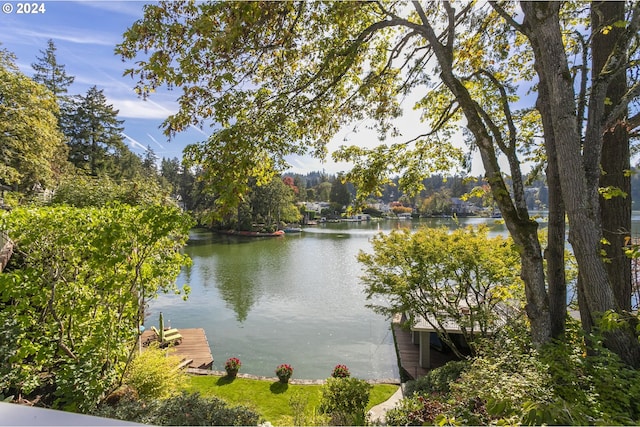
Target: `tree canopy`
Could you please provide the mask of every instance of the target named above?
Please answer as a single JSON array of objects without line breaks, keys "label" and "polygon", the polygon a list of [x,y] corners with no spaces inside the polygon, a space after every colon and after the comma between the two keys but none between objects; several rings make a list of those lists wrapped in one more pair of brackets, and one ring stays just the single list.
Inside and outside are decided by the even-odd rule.
[{"label": "tree canopy", "polygon": [[44,85],[58,98],[64,100],[65,95],[68,91],[68,87],[74,82],[75,77],[67,74],[65,70],[65,65],[58,63],[56,55],[57,49],[53,40],[48,40],[46,50],[40,52],[43,56],[36,58],[38,62],[30,64],[36,73],[33,77],[33,80]]},{"label": "tree canopy", "polygon": [[[570,225],[569,234],[580,270],[581,309],[592,324],[609,311],[621,311],[612,289],[620,285],[606,270],[601,255],[602,227],[599,204],[599,176],[604,130],[614,122],[631,123],[623,113],[640,91],[637,74],[639,3],[630,3],[626,19],[590,26],[589,9],[572,2],[523,3],[502,2],[281,2],[200,2],[177,1],[145,6],[145,16],[128,29],[116,50],[123,58],[137,61],[125,72],[137,79],[136,89],[144,97],[161,85],[181,88],[179,111],[165,120],[164,129],[169,136],[189,125],[215,125],[208,141],[189,147],[186,157],[203,165],[222,202],[238,201],[246,191],[247,177],[262,179],[286,163],[286,155],[304,153],[324,156],[327,144],[341,127],[368,119],[379,132],[381,143],[377,147],[347,146],[333,157],[355,163],[348,177],[365,197],[398,173],[405,188],[420,189],[422,178],[434,169],[446,169],[465,161],[463,150],[452,141],[462,131],[473,149],[478,149],[494,200],[516,245],[520,248],[521,266],[533,339],[539,346],[563,334],[566,315],[566,287],[563,268],[565,206]],[[528,213],[521,165],[525,159],[544,162],[550,193],[549,234],[546,265],[536,223]],[[408,96],[418,97],[413,106],[422,112],[421,134],[388,144],[383,140],[407,131],[393,126]],[[607,343],[631,365],[640,366],[640,347],[630,327],[606,335]],[[588,74],[593,38],[585,41],[584,30],[614,36],[604,67]],[[633,79],[618,98],[605,95],[614,77],[626,72]],[[530,89],[537,97],[521,98]],[[605,113],[605,103],[616,103]],[[498,161],[506,158],[506,168]]]},{"label": "tree canopy", "polygon": [[[335,2],[331,3],[287,3],[233,2],[211,3],[168,2],[146,6],[144,19],[135,23],[125,34],[125,41],[116,49],[124,58],[137,59],[136,66],[126,73],[140,78],[137,89],[145,97],[161,85],[181,87],[180,112],[169,117],[164,124],[165,133],[171,135],[190,125],[202,126],[214,122],[219,125],[207,142],[189,147],[185,153],[188,158],[207,164],[215,175],[216,189],[221,193],[237,197],[246,176],[259,178],[275,169],[284,167],[287,155],[309,152],[324,156],[326,144],[340,127],[368,116],[376,117],[381,133],[391,131],[390,118],[400,115],[399,103],[395,95],[400,92],[400,76],[396,70],[386,66],[385,50],[391,48],[392,42],[384,31],[380,34],[375,30],[393,26],[373,22],[385,19],[385,13],[372,4]],[[447,141],[419,139],[415,143],[423,155],[414,158],[412,166],[443,166],[442,162],[459,152]],[[408,149],[386,147],[400,158]],[[236,190],[233,195],[224,189],[230,187]]]},{"label": "tree canopy", "polygon": [[66,162],[66,148],[63,142],[63,137],[57,126],[58,106],[54,95],[44,86],[35,82],[20,72],[15,64],[13,55],[0,48],[0,183],[22,190],[31,190],[34,185],[40,184],[43,188],[52,183],[56,173],[56,167]]},{"label": "tree canopy", "polygon": [[141,307],[159,291],[179,291],[175,281],[182,266],[188,264],[188,258],[179,251],[186,241],[191,221],[176,208],[157,206],[135,207],[119,204],[113,204],[107,207],[76,207],[19,208],[0,216],[0,228],[6,231],[15,242],[17,250],[7,267],[0,276],[0,317],[4,326],[0,334],[0,393],[5,396],[41,396],[44,404],[76,411],[86,411],[94,408],[104,394],[119,383],[126,365],[136,348],[138,329],[143,322]]},{"label": "tree canopy", "polygon": [[458,325],[467,342],[472,345],[477,338],[487,337],[516,313],[520,313],[520,306],[508,307],[522,298],[523,286],[518,276],[519,258],[512,241],[499,236],[490,238],[486,227],[453,230],[424,228],[414,233],[408,230],[395,231],[388,235],[379,235],[373,239],[373,254],[361,253],[359,259],[365,267],[363,279],[369,299],[385,301],[385,304],[370,304],[375,310],[390,317],[397,313],[407,314],[407,323],[412,326],[421,318],[430,324],[438,334],[458,355],[462,354],[447,332],[451,320]]},{"label": "tree canopy", "polygon": [[87,91],[86,96],[80,96],[73,100],[73,112],[65,118],[62,128],[69,139],[70,154],[69,159],[77,167],[94,176],[100,173],[112,172],[117,166],[113,164],[114,155],[125,150],[122,121],[117,118],[118,111],[113,109],[112,105],[108,104],[103,91],[94,86]]}]

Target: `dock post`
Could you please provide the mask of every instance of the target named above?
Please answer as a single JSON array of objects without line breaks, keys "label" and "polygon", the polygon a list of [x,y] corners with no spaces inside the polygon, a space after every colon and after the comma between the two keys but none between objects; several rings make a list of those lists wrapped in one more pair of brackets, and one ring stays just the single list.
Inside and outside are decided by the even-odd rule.
[{"label": "dock post", "polygon": [[420,351],[419,360],[420,367],[427,369],[431,368],[430,367],[430,340],[431,332],[419,331],[420,337],[419,347]]}]

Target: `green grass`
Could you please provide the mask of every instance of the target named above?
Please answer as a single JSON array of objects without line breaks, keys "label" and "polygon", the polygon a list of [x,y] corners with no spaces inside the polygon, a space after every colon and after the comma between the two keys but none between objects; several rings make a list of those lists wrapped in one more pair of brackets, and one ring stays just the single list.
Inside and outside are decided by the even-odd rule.
[{"label": "green grass", "polygon": [[[233,406],[242,405],[252,409],[274,425],[293,425],[294,413],[289,400],[293,397],[297,400],[306,403],[305,413],[310,417],[317,410],[320,403],[322,385],[308,385],[282,384],[276,381],[259,380],[243,378],[237,378],[231,381],[224,377],[206,375],[208,376],[192,376],[187,391],[192,392],[198,392],[203,396],[214,396],[222,399]],[[388,399],[397,389],[398,385],[376,384],[371,391],[368,409]]]}]

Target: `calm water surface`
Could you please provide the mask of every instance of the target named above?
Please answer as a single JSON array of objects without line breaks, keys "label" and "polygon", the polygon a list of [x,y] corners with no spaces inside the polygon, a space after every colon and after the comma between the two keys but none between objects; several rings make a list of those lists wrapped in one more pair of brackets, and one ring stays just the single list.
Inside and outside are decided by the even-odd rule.
[{"label": "calm water surface", "polygon": [[[165,321],[178,328],[204,328],[214,357],[214,369],[222,370],[227,357],[238,356],[243,364],[241,372],[274,377],[274,368],[281,363],[293,364],[295,378],[319,379],[328,377],[336,363],[347,364],[355,377],[370,379],[398,378],[399,374],[389,320],[375,313],[365,306],[368,302],[359,279],[362,270],[356,259],[358,251],[371,251],[370,239],[377,233],[399,227],[444,226],[454,229],[459,226],[452,219],[441,219],[329,224],[305,228],[302,233],[275,238],[234,238],[200,230],[193,230],[185,251],[193,260],[192,266],[185,269],[178,280],[179,284],[189,283],[192,290],[187,302],[174,295],[161,295],[150,304],[149,324],[157,324],[158,312],[163,312]],[[460,225],[486,223],[491,225],[493,233],[504,233],[504,227],[487,218],[460,219]]]},{"label": "calm water surface", "polygon": [[[400,227],[417,228],[421,226],[456,228],[460,226],[486,224],[490,226],[492,234],[507,234],[503,225],[490,218],[462,218],[457,222],[451,219],[440,218],[408,221],[392,221],[330,224],[305,228],[302,233],[275,238],[233,238],[199,230],[192,231],[186,252],[193,259],[193,265],[185,269],[178,280],[179,284],[188,283],[193,290],[186,302],[176,295],[162,295],[151,303],[148,323],[157,324],[158,313],[162,311],[166,321],[179,328],[204,328],[214,357],[214,369],[222,370],[227,357],[238,356],[243,364],[241,372],[274,377],[274,368],[281,363],[293,364],[295,378],[318,379],[329,377],[332,367],[339,363],[347,364],[355,376],[368,379],[399,378],[396,358],[389,320],[366,308],[367,301],[359,280],[362,270],[356,259],[358,251],[371,251],[370,239],[377,233]],[[633,212],[634,236],[640,233],[640,213]]]}]

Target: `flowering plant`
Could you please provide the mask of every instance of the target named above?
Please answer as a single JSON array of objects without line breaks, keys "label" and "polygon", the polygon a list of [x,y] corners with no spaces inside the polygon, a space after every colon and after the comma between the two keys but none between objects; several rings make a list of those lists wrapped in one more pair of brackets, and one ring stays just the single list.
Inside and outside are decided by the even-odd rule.
[{"label": "flowering plant", "polygon": [[276,368],[275,372],[278,377],[291,377],[293,371],[293,367],[291,365],[287,364],[281,364]]},{"label": "flowering plant", "polygon": [[226,361],[225,366],[225,370],[229,371],[230,370],[237,370],[241,367],[242,363],[239,359],[235,357],[231,357]]},{"label": "flowering plant", "polygon": [[346,365],[336,365],[336,366],[331,374],[332,378],[347,378],[351,376],[351,372],[349,372],[349,367],[348,369]]},{"label": "flowering plant", "polygon": [[332,373],[332,377],[337,378],[345,378],[350,377],[350,373],[348,367],[345,365],[340,364],[335,366]]}]

